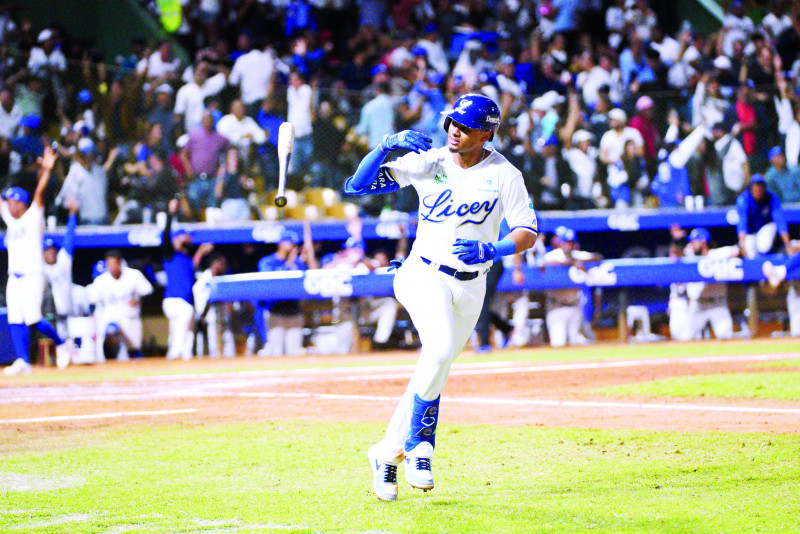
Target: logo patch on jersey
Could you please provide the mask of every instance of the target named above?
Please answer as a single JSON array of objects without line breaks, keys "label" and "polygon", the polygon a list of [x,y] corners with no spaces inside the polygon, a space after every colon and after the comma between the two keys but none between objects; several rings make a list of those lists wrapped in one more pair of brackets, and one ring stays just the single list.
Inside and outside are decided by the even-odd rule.
[{"label": "logo patch on jersey", "polygon": [[447,175],[443,173],[439,174],[434,175],[434,184],[439,185],[445,184],[447,181]]},{"label": "logo patch on jersey", "polygon": [[470,215],[474,215],[476,217],[466,219],[459,224],[459,226],[466,224],[482,224],[494,210],[497,204],[498,199],[496,198],[491,202],[487,200],[481,202],[465,203],[455,206],[452,196],[452,190],[446,189],[439,194],[428,195],[421,200],[420,212],[420,220],[437,223],[443,222],[452,215],[463,217]]}]

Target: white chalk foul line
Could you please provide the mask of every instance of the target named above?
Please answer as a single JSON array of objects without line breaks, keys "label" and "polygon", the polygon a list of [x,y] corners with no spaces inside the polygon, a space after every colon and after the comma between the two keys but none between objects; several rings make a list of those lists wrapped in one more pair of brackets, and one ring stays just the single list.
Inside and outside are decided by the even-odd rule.
[{"label": "white chalk foul line", "polygon": [[53,416],[36,418],[0,420],[0,424],[12,424],[33,423],[54,422],[80,420],[87,420],[113,418],[151,416],[182,414],[192,413],[197,412],[197,409],[177,409],[175,410],[145,411],[133,411],[75,415]]},{"label": "white chalk foul line", "polygon": [[[713,412],[793,414],[800,414],[800,408],[778,408],[743,406],[731,406],[654,403],[641,403],[586,401],[578,401],[539,399],[468,398],[443,397],[442,402],[464,404],[559,407],[590,408],[658,410]],[[383,396],[303,393],[262,392],[242,392],[237,396],[261,398],[302,398],[332,400],[359,401],[398,402],[401,397]]]}]

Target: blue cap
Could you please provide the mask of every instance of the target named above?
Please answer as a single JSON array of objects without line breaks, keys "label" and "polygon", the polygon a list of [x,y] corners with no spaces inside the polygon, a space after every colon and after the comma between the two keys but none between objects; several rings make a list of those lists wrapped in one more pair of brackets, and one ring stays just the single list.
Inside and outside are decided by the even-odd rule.
[{"label": "blue cap", "polygon": [[766,184],[765,178],[760,174],[755,174],[751,176],[750,181],[750,185],[757,184]]},{"label": "blue cap", "polygon": [[434,33],[438,31],[437,25],[434,23],[429,23],[423,28],[423,32],[424,34],[429,33]]},{"label": "blue cap", "polygon": [[24,189],[20,187],[9,187],[3,195],[6,200],[14,200],[19,201],[23,203],[28,204],[30,200],[28,192]]},{"label": "blue cap", "polygon": [[379,64],[377,65],[371,69],[371,73],[370,73],[373,77],[377,75],[387,71],[387,66],[383,64]]},{"label": "blue cap", "polygon": [[284,230],[281,234],[279,238],[278,243],[285,242],[289,242],[293,244],[293,245],[297,245],[301,243],[300,237],[296,232],[288,230]]},{"label": "blue cap", "polygon": [[710,233],[707,229],[700,227],[693,229],[690,233],[688,237],[689,241],[702,241],[708,243],[710,240]]},{"label": "blue cap", "polygon": [[349,237],[343,246],[343,248],[347,249],[354,248],[361,248],[362,250],[366,250],[366,244],[364,240],[359,238],[353,237]]},{"label": "blue cap", "polygon": [[427,56],[427,52],[425,48],[421,46],[414,46],[411,51],[412,56]]},{"label": "blue cap", "polygon": [[784,154],[782,147],[778,146],[774,146],[769,150],[768,155],[768,159],[772,159],[774,157],[778,155]]},{"label": "blue cap", "polygon": [[90,103],[92,100],[91,94],[89,90],[87,89],[83,89],[76,95],[80,103],[86,104]]},{"label": "blue cap", "polygon": [[94,265],[92,271],[92,279],[94,280],[99,276],[107,271],[107,268],[105,260],[98,260]]},{"label": "blue cap", "polygon": [[41,124],[41,120],[39,116],[34,114],[28,114],[23,117],[20,121],[20,126],[26,127],[30,129],[35,130],[39,128]]},{"label": "blue cap", "polygon": [[56,242],[51,238],[45,238],[43,241],[43,250],[46,250],[51,247],[58,248],[58,246]]}]

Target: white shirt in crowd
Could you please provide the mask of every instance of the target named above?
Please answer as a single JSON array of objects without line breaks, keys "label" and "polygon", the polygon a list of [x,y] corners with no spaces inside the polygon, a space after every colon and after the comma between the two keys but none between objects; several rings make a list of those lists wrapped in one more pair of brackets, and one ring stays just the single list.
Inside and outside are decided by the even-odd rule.
[{"label": "white shirt in crowd", "polygon": [[429,65],[439,73],[445,75],[449,73],[449,63],[445,51],[440,41],[430,41],[426,39],[422,39],[418,41],[417,45],[425,49],[427,53],[427,60]]},{"label": "white shirt in crowd", "polygon": [[589,146],[588,151],[585,153],[577,147],[573,147],[568,150],[563,150],[563,156],[576,176],[577,180],[577,191],[580,196],[584,198],[591,198],[592,194],[592,187],[597,167],[597,149],[593,146]]},{"label": "white shirt in crowd", "polygon": [[628,140],[632,140],[637,147],[644,147],[644,141],[639,131],[631,127],[625,126],[620,134],[614,129],[609,130],[602,136],[599,146],[601,155],[605,154],[606,159],[611,162],[616,162],[620,160],[623,154],[624,147]]},{"label": "white shirt in crowd", "polygon": [[288,115],[288,121],[295,127],[295,137],[303,137],[312,133],[312,117],[311,113],[312,97],[312,92],[311,88],[308,84],[304,84],[297,88],[290,86],[287,89]]},{"label": "white shirt in crowd", "polygon": [[14,137],[18,128],[20,122],[22,118],[22,113],[19,107],[15,104],[9,113],[0,104],[0,137],[10,139]]},{"label": "white shirt in crowd", "polygon": [[56,48],[52,50],[49,57],[41,47],[33,47],[30,52],[30,56],[28,62],[28,68],[33,74],[47,67],[57,71],[62,72],[66,70],[66,59],[60,49]]},{"label": "white shirt in crowd", "polygon": [[240,121],[233,114],[229,114],[222,117],[217,124],[217,131],[233,144],[243,148],[248,146],[252,143],[261,144],[266,141],[266,135],[263,129],[261,129],[253,118],[246,116]]},{"label": "white shirt in crowd", "polygon": [[153,292],[153,287],[141,272],[123,265],[119,279],[115,279],[110,272],[106,272],[97,277],[88,288],[90,301],[96,304],[102,313],[103,319],[107,322],[115,318],[137,318],[141,315],[140,298]]},{"label": "white shirt in crowd", "polygon": [[800,125],[793,111],[792,104],[789,99],[783,99],[779,100],[775,97],[774,101],[779,120],[778,123],[778,129],[780,133],[785,134],[785,152],[788,166],[797,166],[800,161]]},{"label": "white shirt in crowd", "polygon": [[723,19],[723,30],[727,30],[723,37],[722,50],[723,55],[730,57],[734,57],[734,44],[737,40],[746,43],[749,41],[749,37],[754,31],[755,27],[751,19],[746,16],[740,18],[728,12]]},{"label": "white shirt in crowd", "polygon": [[184,117],[184,124],[186,132],[191,132],[200,127],[202,120],[202,115],[205,109],[204,101],[206,97],[215,95],[221,91],[226,86],[226,79],[224,74],[219,73],[207,79],[201,86],[194,81],[187,83],[177,91],[174,112]]},{"label": "white shirt in crowd", "polygon": [[0,214],[7,227],[5,238],[8,255],[8,273],[20,275],[27,274],[42,274],[44,262],[42,252],[42,247],[44,232],[44,209],[34,202],[22,216],[18,218],[13,217],[4,201],[0,209]]},{"label": "white shirt in crowd", "polygon": [[168,61],[164,61],[159,50],[155,50],[148,58],[140,60],[137,66],[136,73],[143,73],[147,68],[147,76],[150,78],[160,78],[168,74],[174,73],[177,74],[181,64],[180,59],[176,56]]},{"label": "white shirt in crowd", "polygon": [[785,30],[792,27],[792,18],[786,13],[779,17],[774,13],[769,13],[762,19],[761,26],[768,29],[772,35],[772,36],[777,37]]},{"label": "white shirt in crowd", "polygon": [[253,49],[237,58],[232,69],[228,80],[231,85],[239,85],[243,102],[248,105],[266,98],[268,93],[269,83],[274,73],[275,65],[271,50],[263,50]]},{"label": "white shirt in crowd", "polygon": [[744,188],[746,176],[745,169],[745,164],[748,160],[741,143],[735,138],[726,135],[715,142],[715,148],[719,154],[729,140],[731,144],[722,160],[722,170],[724,183],[732,191],[740,191]]}]

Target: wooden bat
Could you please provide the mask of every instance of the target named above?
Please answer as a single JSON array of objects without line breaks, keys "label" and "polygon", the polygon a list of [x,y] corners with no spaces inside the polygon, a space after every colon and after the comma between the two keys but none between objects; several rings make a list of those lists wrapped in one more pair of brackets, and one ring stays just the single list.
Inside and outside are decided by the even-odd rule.
[{"label": "wooden bat", "polygon": [[280,125],[279,130],[277,145],[279,164],[279,177],[277,194],[274,201],[277,207],[282,208],[288,203],[285,194],[286,180],[286,176],[291,155],[295,133],[293,125],[289,122],[285,122]]}]

